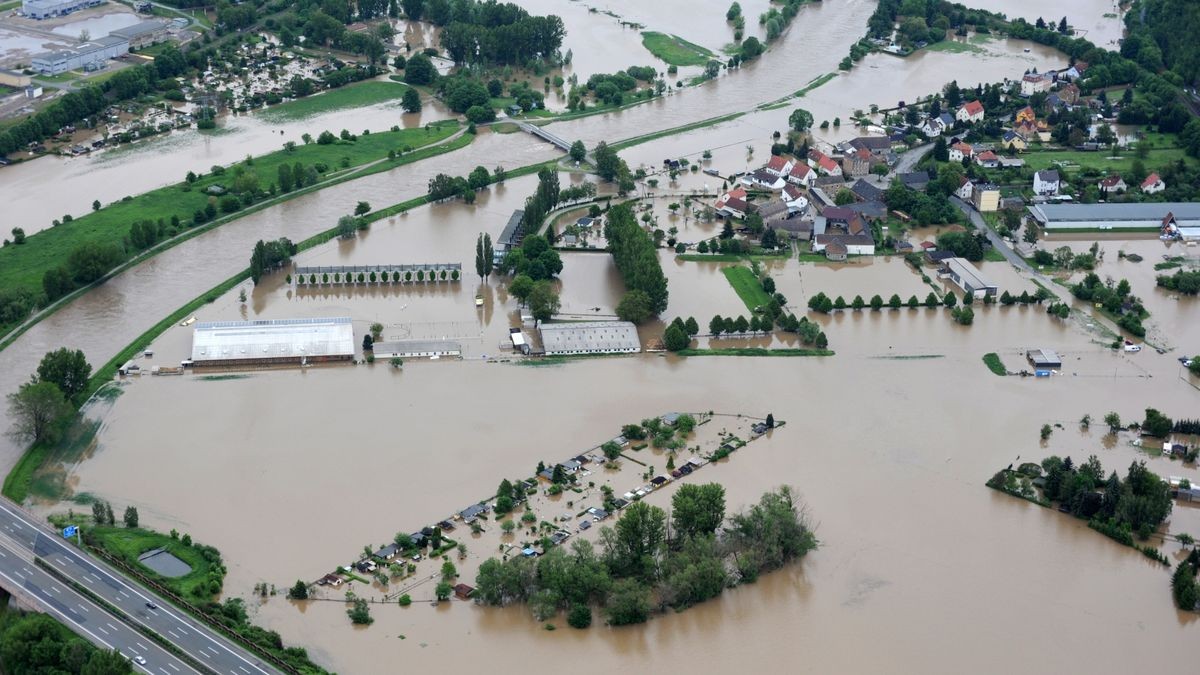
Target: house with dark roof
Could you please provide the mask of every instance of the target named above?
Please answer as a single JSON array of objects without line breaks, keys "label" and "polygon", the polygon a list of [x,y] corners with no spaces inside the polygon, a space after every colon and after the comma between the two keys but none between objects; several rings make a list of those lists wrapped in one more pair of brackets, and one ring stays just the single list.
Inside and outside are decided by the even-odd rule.
[{"label": "house with dark roof", "polygon": [[858,198],[865,201],[883,201],[884,197],[885,191],[867,180],[859,179],[850,187],[850,191]]},{"label": "house with dark roof", "polygon": [[886,218],[887,214],[887,207],[882,201],[874,200],[870,200],[847,205],[847,208],[857,213],[868,220],[880,220]]},{"label": "house with dark roof", "polygon": [[930,174],[926,171],[915,171],[917,172],[902,173],[899,177],[902,184],[910,189],[920,191],[924,191],[930,181]]},{"label": "house with dark roof", "polygon": [[1098,187],[1102,193],[1121,193],[1127,191],[1127,185],[1119,174],[1112,174],[1100,180]]},{"label": "house with dark roof", "polygon": [[741,178],[740,182],[750,188],[756,188],[770,190],[779,190],[786,184],[785,180],[781,177],[764,169],[761,169]]},{"label": "house with dark roof", "polygon": [[892,140],[886,136],[860,136],[852,139],[847,143],[854,149],[864,149],[874,155],[881,156],[892,149]]},{"label": "house with dark roof", "polygon": [[777,221],[786,220],[790,215],[790,210],[787,204],[780,200],[776,200],[772,200],[757,206],[757,212],[763,220],[764,224],[772,224]]},{"label": "house with dark roof", "polygon": [[1033,185],[1033,190],[1035,194],[1046,196],[1058,194],[1060,187],[1060,174],[1055,170],[1048,169],[1038,171],[1034,174]]}]

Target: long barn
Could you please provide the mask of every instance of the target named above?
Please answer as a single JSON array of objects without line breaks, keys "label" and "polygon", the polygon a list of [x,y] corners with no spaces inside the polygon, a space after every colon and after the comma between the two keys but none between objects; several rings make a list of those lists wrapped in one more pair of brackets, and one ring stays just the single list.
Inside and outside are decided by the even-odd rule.
[{"label": "long barn", "polygon": [[194,330],[191,359],[195,367],[223,367],[301,364],[352,360],[355,354],[354,330],[349,317],[331,318],[289,319],[213,322],[197,323]]}]

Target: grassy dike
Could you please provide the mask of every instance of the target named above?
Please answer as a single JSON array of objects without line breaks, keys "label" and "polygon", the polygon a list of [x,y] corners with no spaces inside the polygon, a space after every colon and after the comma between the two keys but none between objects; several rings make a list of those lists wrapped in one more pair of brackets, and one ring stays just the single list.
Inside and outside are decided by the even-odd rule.
[{"label": "grassy dike", "polygon": [[[212,229],[283,202],[351,180],[371,175],[466,147],[475,137],[465,134],[452,138],[458,122],[444,125],[450,128],[439,133],[440,139],[389,161],[384,156],[362,166],[341,171],[319,183],[259,202],[227,216],[220,217],[198,227],[189,228],[126,260],[97,281],[79,288],[41,309],[0,340],[0,350],[4,349],[31,327],[54,312],[108,279],[164,251]],[[50,245],[56,248],[53,255],[40,255],[40,271],[30,273],[11,268],[15,263],[5,258],[5,253],[15,249],[24,249],[42,235],[73,226],[87,227],[86,217],[30,236],[25,245],[0,248],[0,287],[22,287],[4,285],[13,282],[5,279],[5,274],[36,277],[34,291],[41,293],[41,276],[45,270],[62,264],[75,245]],[[119,233],[107,232],[101,241],[110,241],[112,236],[124,237],[128,229],[122,229]],[[289,156],[289,160],[302,161],[296,156],[302,148],[319,146],[312,145],[298,147],[295,154]],[[140,217],[132,217],[123,222],[126,227]],[[137,197],[121,204],[137,202]],[[160,190],[169,190],[179,186],[171,186]],[[93,215],[104,213],[108,209],[103,209]]]}]

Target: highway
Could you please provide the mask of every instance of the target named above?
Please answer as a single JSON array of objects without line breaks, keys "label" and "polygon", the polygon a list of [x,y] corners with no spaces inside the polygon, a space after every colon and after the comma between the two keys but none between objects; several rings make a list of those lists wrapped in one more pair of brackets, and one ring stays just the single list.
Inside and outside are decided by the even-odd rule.
[{"label": "highway", "polygon": [[[208,671],[222,675],[276,675],[279,671],[251,653],[235,645],[216,632],[142,587],[125,580],[123,576],[63,540],[60,534],[39,524],[28,514],[4,500],[0,500],[0,536],[8,549],[0,559],[0,575],[7,586],[11,584],[44,603],[56,600],[58,594],[70,591],[43,571],[33,567],[32,558],[36,556],[79,585],[126,614],[128,620],[151,630],[169,641]],[[120,621],[86,601],[59,602],[65,610],[49,605],[52,614],[85,637],[94,641],[96,636],[88,632],[93,627],[105,636],[109,623],[120,625]],[[157,653],[145,655],[149,673],[175,673],[171,666],[185,672],[196,672],[173,657],[165,663],[167,671],[155,663],[167,653],[160,649]],[[86,612],[100,612],[109,618],[97,625],[90,621],[86,631],[80,619],[91,619],[90,615],[77,612],[66,619],[57,611],[71,611],[81,603]],[[148,647],[153,644],[130,627],[125,628]],[[127,650],[131,642],[122,642],[119,647],[124,654],[139,655]],[[51,583],[59,587],[58,593],[50,587]]]},{"label": "highway", "polygon": [[99,648],[107,650],[115,649],[131,660],[139,657],[145,660],[145,664],[134,662],[133,666],[137,672],[172,675],[194,673],[198,672],[150,639],[127,625],[100,606],[33,564],[29,551],[23,551],[8,537],[0,537],[0,578],[15,597],[21,597],[38,605],[47,613]]}]

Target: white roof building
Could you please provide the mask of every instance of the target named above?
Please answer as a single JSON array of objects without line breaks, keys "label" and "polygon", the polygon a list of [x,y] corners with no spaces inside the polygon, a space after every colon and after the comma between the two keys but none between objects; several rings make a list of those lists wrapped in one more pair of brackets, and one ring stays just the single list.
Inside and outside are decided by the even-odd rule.
[{"label": "white roof building", "polygon": [[265,365],[269,364],[351,360],[355,353],[354,331],[349,317],[213,322],[196,323],[194,330],[191,359],[196,366]]},{"label": "white roof building", "polygon": [[598,353],[636,353],[642,350],[636,327],[633,323],[621,321],[608,322],[544,323],[539,326],[545,355],[591,354]]}]

